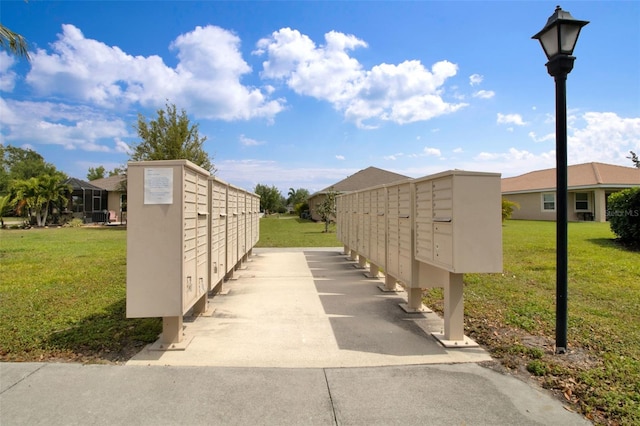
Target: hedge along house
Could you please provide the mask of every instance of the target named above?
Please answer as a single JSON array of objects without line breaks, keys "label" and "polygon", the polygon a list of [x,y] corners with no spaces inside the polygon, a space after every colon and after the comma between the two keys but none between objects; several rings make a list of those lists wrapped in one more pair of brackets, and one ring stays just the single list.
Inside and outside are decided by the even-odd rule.
[{"label": "hedge along house", "polygon": [[126,223],[127,199],[127,193],[126,189],[127,179],[126,175],[117,175],[104,178],[92,180],[91,184],[107,191],[107,203],[105,209],[108,209],[110,222]]},{"label": "hedge along house", "polygon": [[[640,186],[640,169],[601,163],[594,162],[568,166],[568,221],[592,221],[603,222],[607,221],[607,199],[610,194],[629,188]],[[556,219],[556,168],[530,172],[519,176],[502,179],[501,185],[503,198],[518,203],[521,208],[513,210],[512,219],[541,220],[548,220],[552,221]]]},{"label": "hedge along house", "polygon": [[374,167],[368,167],[320,191],[313,194],[309,197],[308,202],[312,220],[318,221],[322,220],[316,209],[326,198],[326,194],[332,191],[339,193],[346,193],[384,184],[388,184],[402,180],[410,179],[409,177],[399,174]]},{"label": "hedge along house", "polygon": [[97,186],[85,181],[75,178],[70,178],[65,181],[72,189],[67,210],[71,212],[73,217],[82,219],[84,223],[103,223],[107,221],[107,191]]}]

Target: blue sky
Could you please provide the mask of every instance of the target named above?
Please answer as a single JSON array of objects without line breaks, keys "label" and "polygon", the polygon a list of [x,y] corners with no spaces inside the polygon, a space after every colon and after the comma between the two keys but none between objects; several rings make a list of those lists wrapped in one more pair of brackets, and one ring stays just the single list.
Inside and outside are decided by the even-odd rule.
[{"label": "blue sky", "polygon": [[[108,170],[127,163],[129,147],[138,141],[134,128],[138,112],[151,119],[168,101],[187,112],[192,123],[197,123],[221,179],[251,190],[259,183],[280,188],[285,196],[289,187],[318,191],[370,165],[417,178],[450,169],[497,172],[506,177],[555,166],[555,103],[553,79],[546,72],[543,50],[531,36],[542,28],[558,2],[419,1],[409,2],[321,2],[73,1],[1,1],[1,23],[27,38],[32,59],[29,63],[0,52],[0,144],[31,148],[69,175],[84,179],[89,168],[102,165]],[[640,152],[640,2],[565,2],[560,4],[576,18],[591,21],[583,30],[574,53],[577,59],[567,82],[569,164],[597,161],[632,167],[628,151]]]}]

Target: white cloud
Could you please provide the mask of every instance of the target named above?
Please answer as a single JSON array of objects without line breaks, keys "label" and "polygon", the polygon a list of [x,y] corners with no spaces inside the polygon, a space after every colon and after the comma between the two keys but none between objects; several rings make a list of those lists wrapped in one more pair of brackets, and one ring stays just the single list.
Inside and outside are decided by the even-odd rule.
[{"label": "white cloud", "polygon": [[[588,112],[576,117],[576,126],[568,128],[568,165],[592,162],[602,162],[631,167],[632,163],[627,158],[629,151],[640,152],[640,117],[624,118],[610,112]],[[538,153],[512,147],[506,152],[481,152],[473,158],[473,162],[468,164],[470,170],[493,170],[501,172],[505,176],[511,176],[521,174],[528,171],[555,167],[556,156],[555,149]],[[555,139],[555,133],[538,138],[534,132],[530,132],[529,137],[538,142]]]},{"label": "white cloud", "polygon": [[338,160],[342,160],[341,161],[345,160],[345,156],[341,155],[337,155],[334,157]]},{"label": "white cloud", "polygon": [[471,96],[482,99],[489,99],[494,97],[495,96],[495,92],[494,91],[486,90],[480,90],[476,92]]},{"label": "white cloud", "polygon": [[[2,138],[8,142],[16,141],[22,143],[59,145],[67,149],[79,149],[87,151],[110,152],[122,152],[126,144],[119,139],[131,136],[128,129],[130,126],[121,119],[103,114],[89,107],[68,105],[49,102],[37,102],[6,100],[0,99],[0,122],[4,129]],[[105,141],[114,141],[116,147],[110,148]]]},{"label": "white cloud", "polygon": [[568,129],[568,161],[573,164],[596,161],[627,166],[632,166],[631,161],[625,158],[629,155],[629,151],[640,152],[640,117],[623,118],[612,112],[586,112],[577,119],[577,123],[584,123],[584,127],[579,128],[574,125]]},{"label": "white cloud", "polygon": [[17,77],[16,73],[10,70],[15,63],[15,59],[3,50],[0,53],[0,91],[11,92],[15,86],[15,82]]},{"label": "white cloud", "polygon": [[382,157],[386,160],[389,160],[394,161],[405,155],[402,153],[396,153],[394,154],[393,154],[386,156]]},{"label": "white cloud", "polygon": [[217,170],[216,175],[226,181],[247,189],[253,189],[258,184],[276,185],[285,195],[289,187],[306,188],[312,193],[325,188],[357,172],[357,169],[347,168],[326,168],[309,165],[297,168],[285,166],[275,161],[270,161],[250,159],[242,160],[227,160],[216,163]]},{"label": "white cloud", "polygon": [[268,100],[267,94],[258,89],[241,85],[240,78],[252,70],[243,59],[239,50],[240,40],[235,34],[215,26],[197,27],[192,31],[178,36],[169,47],[176,52],[179,62],[175,68],[168,67],[159,56],[131,56],[116,46],[110,46],[98,41],[85,38],[81,30],[72,25],[63,25],[57,41],[51,45],[51,52],[39,48],[32,56],[31,69],[25,80],[42,96],[63,96],[69,99],[109,108],[137,103],[145,107],[162,107],[167,99],[198,117],[227,120],[245,120],[260,116],[270,120],[283,109],[283,100]]},{"label": "white cloud", "polygon": [[502,173],[503,177],[508,176],[518,175],[530,170],[544,169],[554,167],[555,163],[555,150],[539,153],[535,153],[525,150],[518,149],[512,147],[506,152],[497,153],[487,152],[482,152],[475,156],[472,162],[468,164],[469,170],[488,171],[492,171]]},{"label": "white cloud", "polygon": [[500,124],[516,124],[514,125],[522,126],[527,124],[522,118],[520,114],[506,114],[498,113],[497,116],[497,123]]},{"label": "white cloud", "polygon": [[120,139],[120,138],[116,137],[114,141],[115,145],[115,152],[128,154],[132,151],[131,150],[130,146],[125,142]]},{"label": "white cloud", "polygon": [[532,131],[527,135],[535,142],[538,143],[550,141],[554,141],[555,143],[555,133],[550,133],[544,136],[540,137],[538,137],[536,133]]},{"label": "white cloud", "polygon": [[423,150],[423,154],[427,156],[433,156],[440,157],[441,155],[441,151],[438,149],[437,148],[425,147]]},{"label": "white cloud", "polygon": [[459,147],[460,148],[456,148],[452,151],[455,153],[461,153],[465,151],[463,149]]},{"label": "white cloud", "polygon": [[366,71],[356,59],[349,56],[349,51],[368,45],[354,36],[333,31],[325,34],[325,45],[317,46],[309,37],[289,28],[283,28],[258,42],[255,54],[267,54],[267,60],[263,62],[262,77],[284,81],[289,88],[300,94],[329,102],[349,120],[355,122],[360,128],[373,128],[386,121],[402,124],[427,120],[437,116],[450,113],[464,107],[465,103],[447,103],[443,97],[443,87],[446,80],[457,74],[457,65],[447,61],[436,62],[429,71],[417,60],[405,61],[397,65],[382,63]]},{"label": "white cloud", "polygon": [[352,35],[347,35],[333,31],[325,34],[325,45],[318,48],[309,37],[289,28],[283,28],[273,33],[270,38],[263,38],[257,43],[258,49],[256,53],[266,52],[269,56],[263,64],[263,70],[261,74],[263,78],[280,79],[286,80],[287,85],[297,93],[325,100],[334,103],[340,103],[353,97],[354,85],[362,76],[361,66],[357,60],[349,56],[347,51],[362,47],[368,47],[366,43]]},{"label": "white cloud", "polygon": [[243,134],[241,134],[239,138],[241,145],[246,146],[256,146],[265,144],[267,142],[257,140],[250,138],[247,137]]},{"label": "white cloud", "polygon": [[478,85],[482,82],[484,78],[482,75],[477,74],[473,74],[469,77],[469,81],[471,86]]}]

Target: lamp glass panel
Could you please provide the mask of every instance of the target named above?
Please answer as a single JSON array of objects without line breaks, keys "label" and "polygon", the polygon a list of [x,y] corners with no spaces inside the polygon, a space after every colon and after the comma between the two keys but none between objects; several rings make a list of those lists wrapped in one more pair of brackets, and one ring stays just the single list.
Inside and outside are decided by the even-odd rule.
[{"label": "lamp glass panel", "polygon": [[550,28],[544,33],[540,37],[540,41],[547,57],[550,58],[558,53],[558,31],[555,26]]},{"label": "lamp glass panel", "polygon": [[561,48],[562,52],[571,55],[575,47],[580,30],[579,26],[568,24],[561,24]]}]

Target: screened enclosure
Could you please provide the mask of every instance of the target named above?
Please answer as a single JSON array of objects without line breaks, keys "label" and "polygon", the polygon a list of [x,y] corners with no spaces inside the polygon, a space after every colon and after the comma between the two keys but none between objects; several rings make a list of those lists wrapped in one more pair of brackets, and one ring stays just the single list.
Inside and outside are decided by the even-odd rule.
[{"label": "screened enclosure", "polygon": [[107,191],[88,182],[73,178],[69,178],[64,182],[71,186],[72,190],[67,209],[71,212],[74,218],[80,218],[86,223],[104,223],[108,221],[109,213],[107,209]]}]

